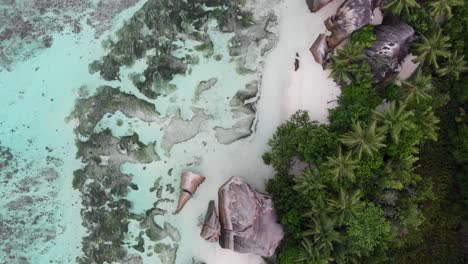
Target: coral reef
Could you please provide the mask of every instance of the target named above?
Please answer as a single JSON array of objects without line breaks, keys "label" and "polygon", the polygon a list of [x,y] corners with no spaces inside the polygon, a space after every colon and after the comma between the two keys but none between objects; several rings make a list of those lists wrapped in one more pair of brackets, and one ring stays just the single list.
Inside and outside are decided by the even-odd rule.
[{"label": "coral reef", "polygon": [[2,186],[0,190],[0,233],[0,250],[2,254],[0,262],[7,260],[11,263],[34,263],[28,252],[32,251],[41,252],[46,252],[52,244],[48,243],[55,239],[62,231],[64,227],[60,225],[60,212],[59,189],[57,183],[59,176],[58,170],[61,161],[57,159],[57,167],[54,163],[44,168],[39,161],[31,161],[24,158],[22,153],[15,153],[0,142],[0,182]]},{"label": "coral reef", "polygon": [[35,54],[36,49],[47,48],[53,44],[53,34],[64,32],[79,33],[82,29],[84,21],[95,30],[95,37],[99,37],[102,33],[110,28],[113,18],[122,11],[136,4],[138,0],[101,0],[97,1],[87,0],[51,0],[45,1],[27,0],[23,1],[5,0],[0,0],[0,41],[2,44],[0,47],[0,70],[5,69],[11,69],[12,64],[16,61],[26,59]]},{"label": "coral reef", "polygon": [[[207,20],[212,17],[217,20],[218,26],[222,31],[231,32],[240,27],[250,27],[251,14],[239,8],[243,1],[224,1],[222,8],[209,0],[199,1],[174,1],[150,0],[136,13],[124,27],[118,31],[118,41],[109,40],[109,52],[101,60],[90,63],[90,73],[99,71],[104,80],[116,80],[120,78],[119,74],[121,66],[128,66],[133,64],[135,60],[144,58],[151,49],[158,51],[147,56],[148,65],[142,74],[144,78],[134,83],[140,91],[149,98],[155,99],[159,94],[158,89],[165,85],[177,74],[184,74],[191,57],[177,58],[171,54],[179,48],[174,42],[178,40],[199,42],[200,44],[194,48],[198,51],[212,49],[212,43],[207,32]],[[203,8],[206,6],[214,8]]]},{"label": "coral reef", "polygon": [[102,118],[105,115],[109,113],[121,112],[128,117],[135,117],[147,122],[156,122],[160,121],[159,114],[155,109],[154,105],[133,95],[121,92],[117,88],[113,88],[109,86],[101,86],[93,96],[78,99],[75,104],[75,107],[68,119],[79,119],[79,124],[75,131],[83,136],[91,136],[96,125]]},{"label": "coral reef", "polygon": [[74,172],[73,186],[81,191],[83,209],[81,210],[83,225],[89,229],[89,233],[83,240],[83,249],[84,255],[78,259],[78,263],[88,263],[92,262],[101,263],[105,261],[118,261],[128,256],[123,244],[123,240],[128,229],[130,203],[124,198],[128,191],[131,184],[131,177],[121,172],[120,167],[123,163],[128,162],[148,163],[160,159],[155,152],[153,144],[145,145],[138,140],[138,135],[134,135],[120,138],[114,137],[109,129],[99,133],[91,135],[87,141],[77,143],[78,149],[77,155],[87,165],[83,168]]}]

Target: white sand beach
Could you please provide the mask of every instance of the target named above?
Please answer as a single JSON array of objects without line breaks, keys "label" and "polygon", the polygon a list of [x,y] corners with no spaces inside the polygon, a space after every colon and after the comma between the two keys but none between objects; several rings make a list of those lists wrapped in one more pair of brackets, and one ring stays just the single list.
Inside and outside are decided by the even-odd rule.
[{"label": "white sand beach", "polygon": [[[279,13],[279,40],[276,47],[271,51],[267,58],[263,75],[260,99],[258,103],[258,121],[256,133],[249,139],[236,142],[228,146],[219,146],[213,151],[203,156],[203,161],[199,168],[200,173],[207,176],[207,180],[202,184],[193,200],[189,202],[184,210],[177,218],[185,222],[189,219],[195,219],[201,212],[204,214],[209,200],[217,200],[217,189],[228,179],[232,176],[241,176],[258,190],[263,191],[265,182],[274,175],[274,171],[263,163],[261,155],[268,150],[267,141],[273,134],[279,124],[289,118],[289,116],[298,110],[307,110],[312,118],[321,122],[326,123],[329,108],[334,106],[334,102],[339,94],[339,88],[333,80],[328,78],[329,70],[323,70],[321,65],[315,62],[309,49],[316,37],[325,31],[323,20],[335,12],[341,1],[330,4],[315,14],[310,13],[304,1],[283,1],[278,7]],[[190,241],[194,256],[198,256],[200,260],[210,264],[236,264],[240,263],[253,264],[265,263],[260,256],[248,254],[239,254],[224,250],[214,244],[206,242],[198,235],[200,228],[194,226],[194,241]],[[300,57],[300,66],[298,71],[294,71],[294,60],[297,52]]]}]

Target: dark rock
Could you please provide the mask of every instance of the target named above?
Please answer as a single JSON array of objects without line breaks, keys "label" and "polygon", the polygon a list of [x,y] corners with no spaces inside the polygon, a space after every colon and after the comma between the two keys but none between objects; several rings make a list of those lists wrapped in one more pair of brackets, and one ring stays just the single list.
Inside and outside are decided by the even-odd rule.
[{"label": "dark rock", "polygon": [[[373,17],[373,10],[382,4],[382,0],[346,0],[338,9],[335,15],[330,17],[324,21],[327,30],[331,31],[331,36],[325,36],[325,34],[320,34],[310,49],[317,63],[323,64],[326,63],[329,52],[338,46],[352,33],[370,23]],[[314,5],[314,1],[307,1],[309,8]]]},{"label": "dark rock", "polygon": [[216,209],[215,203],[212,199],[209,203],[202,230],[200,235],[206,240],[210,242],[217,242],[219,239],[221,228],[219,221],[219,220]]},{"label": "dark rock", "polygon": [[316,12],[329,3],[333,1],[334,0],[306,0],[306,2],[310,11],[312,12]]},{"label": "dark rock", "polygon": [[327,59],[328,53],[329,53],[329,49],[326,40],[326,35],[324,34],[320,34],[311,47],[310,50],[316,62],[320,64],[324,64]]},{"label": "dark rock", "polygon": [[219,190],[219,208],[221,228],[220,244],[222,248],[230,249],[239,253],[252,253],[264,256],[272,256],[278,246],[284,235],[282,226],[276,222],[276,215],[271,197],[256,191],[239,177],[231,177]]},{"label": "dark rock", "polygon": [[375,82],[384,82],[395,75],[400,64],[408,54],[411,43],[416,39],[415,32],[412,27],[404,23],[398,23],[390,25],[380,25],[375,28],[376,38],[373,44],[373,46],[365,51],[373,73]]}]

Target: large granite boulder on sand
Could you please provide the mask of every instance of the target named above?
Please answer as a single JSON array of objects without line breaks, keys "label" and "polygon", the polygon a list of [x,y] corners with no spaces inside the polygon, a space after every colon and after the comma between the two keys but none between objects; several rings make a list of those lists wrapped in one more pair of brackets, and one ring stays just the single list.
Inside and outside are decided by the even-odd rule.
[{"label": "large granite boulder on sand", "polygon": [[326,27],[332,34],[327,39],[328,48],[333,49],[335,48],[345,39],[353,32],[368,24],[372,20],[373,14],[372,6],[371,1],[367,0],[346,0],[338,9],[336,14],[330,17],[324,22]]},{"label": "large granite boulder on sand", "polygon": [[[374,13],[373,14],[374,9],[380,6],[382,1],[380,0],[345,0],[339,7],[335,15],[334,15],[323,21],[327,29],[332,34],[328,36],[322,34],[317,38],[310,50],[314,56],[316,62],[322,64],[325,62],[329,52],[338,46],[352,33],[370,23],[373,17]],[[328,1],[322,0],[316,0],[314,1],[307,1],[308,6],[313,9],[314,4],[320,6],[328,3]]]},{"label": "large granite boulder on sand", "polygon": [[284,235],[282,226],[276,222],[276,215],[271,197],[265,194],[256,191],[239,177],[231,177],[219,190],[219,215],[221,226],[221,234],[219,242],[221,247],[235,251],[239,253],[252,253],[264,256],[272,256],[278,246]]},{"label": "large granite boulder on sand", "polygon": [[219,221],[219,220],[216,209],[215,203],[212,199],[209,203],[207,211],[202,229],[200,235],[206,240],[210,242],[217,242],[219,239],[221,227]]},{"label": "large granite boulder on sand", "polygon": [[379,25],[375,28],[376,38],[371,48],[370,48],[365,51],[374,76],[374,80],[377,82],[383,82],[395,76],[401,63],[405,58],[408,55],[411,44],[416,38],[415,32],[413,28],[407,24],[399,22],[395,23],[391,23]]}]

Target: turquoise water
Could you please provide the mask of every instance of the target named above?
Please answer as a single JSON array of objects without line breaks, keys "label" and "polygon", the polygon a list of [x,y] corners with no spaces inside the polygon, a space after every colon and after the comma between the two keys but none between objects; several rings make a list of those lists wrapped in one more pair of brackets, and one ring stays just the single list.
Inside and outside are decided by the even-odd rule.
[{"label": "turquoise water", "polygon": [[[227,161],[239,157],[239,151],[245,149],[255,134],[257,119],[256,109],[262,65],[267,53],[275,45],[274,26],[274,5],[263,1],[257,3],[261,8],[247,25],[241,25],[244,13],[232,13],[233,29],[221,30],[219,17],[208,15],[197,30],[188,25],[177,37],[169,41],[175,47],[170,55],[183,61],[187,67],[184,73],[178,73],[164,82],[151,85],[149,89],[157,89],[159,96],[151,96],[138,88],[133,76],[143,73],[160,52],[161,46],[150,47],[132,63],[120,67],[120,78],[106,81],[99,73],[91,73],[87,65],[108,55],[111,49],[104,43],[122,38],[117,31],[139,11],[144,9],[147,2],[168,5],[168,1],[116,1],[103,19],[97,13],[108,1],[68,2],[70,8],[45,10],[41,18],[57,16],[57,21],[39,21],[44,27],[27,28],[30,35],[21,42],[20,38],[2,40],[2,52],[15,50],[14,55],[3,53],[0,75],[0,102],[3,107],[0,120],[0,263],[189,263],[216,263],[217,245],[205,242],[199,236],[200,222],[208,201],[215,198],[217,188],[235,171]],[[187,169],[207,174],[208,180],[180,215],[173,215],[179,193],[179,175]],[[17,5],[28,6],[24,20],[37,18],[31,1],[18,1]],[[193,32],[203,33],[212,46],[207,49],[196,48],[203,44]],[[43,47],[43,36],[52,36],[51,47]],[[204,6],[199,10],[222,10],[226,6]],[[0,1],[2,9],[10,10],[13,4],[7,1]],[[145,26],[140,29],[144,37],[155,33]],[[261,188],[265,174],[252,183]],[[51,22],[64,24],[63,28],[47,27]],[[201,83],[216,80],[208,87],[201,88]],[[75,22],[65,23],[66,15],[71,15]],[[83,176],[74,180],[74,173],[81,170]],[[97,87],[110,85],[105,94]],[[127,141],[126,151],[118,150]],[[260,155],[256,154],[255,162],[260,162]],[[116,207],[112,204],[129,201]],[[219,159],[219,164],[213,165],[213,160]],[[186,55],[196,59],[188,61]],[[241,9],[249,9],[239,4]]]}]

